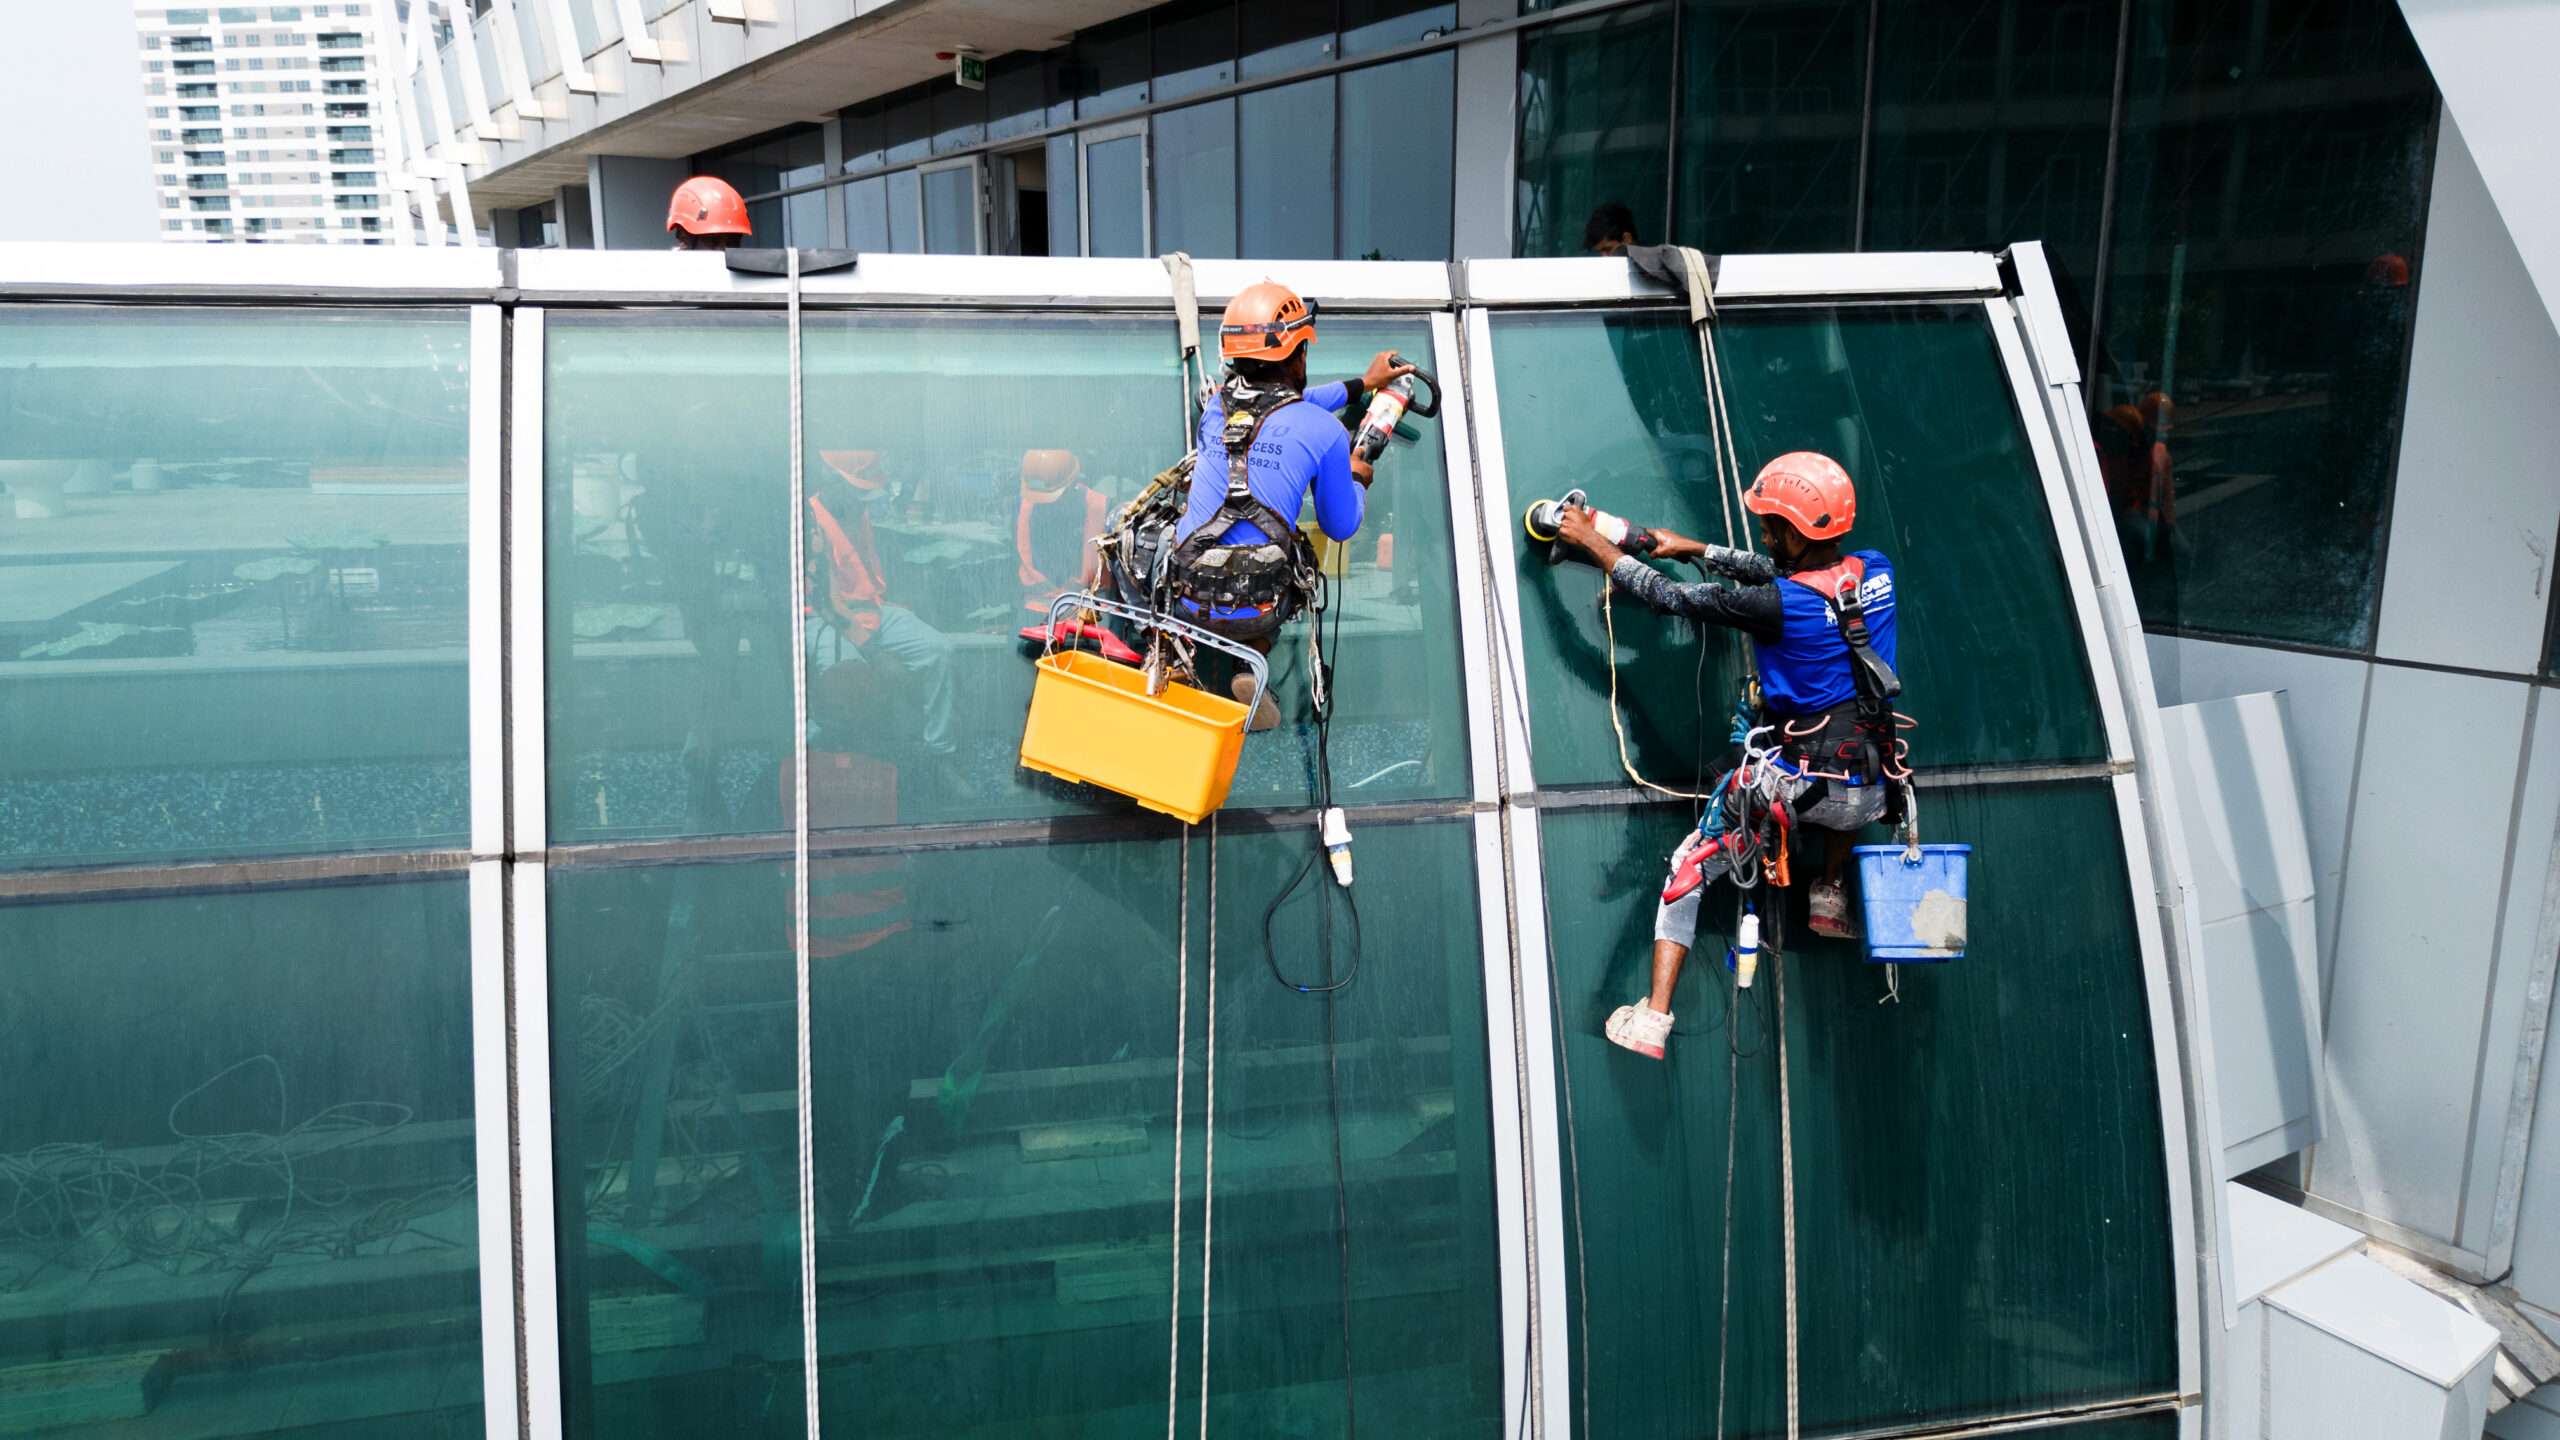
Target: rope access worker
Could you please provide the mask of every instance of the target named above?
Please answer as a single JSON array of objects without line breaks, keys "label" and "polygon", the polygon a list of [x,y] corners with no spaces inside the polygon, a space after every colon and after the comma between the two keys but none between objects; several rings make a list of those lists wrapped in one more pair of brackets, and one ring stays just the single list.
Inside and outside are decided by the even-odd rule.
[{"label": "rope access worker", "polygon": [[[1767,462],[1745,494],[1745,509],[1758,517],[1767,555],[1709,545],[1656,527],[1653,557],[1694,560],[1736,584],[1682,583],[1623,551],[1597,530],[1588,509],[1568,508],[1559,519],[1557,537],[1588,552],[1621,591],[1659,612],[1739,630],[1754,642],[1764,724],[1777,730],[1777,799],[1792,810],[1794,822],[1824,830],[1823,874],[1808,895],[1813,930],[1838,939],[1853,935],[1842,882],[1854,832],[1883,818],[1897,761],[1891,707],[1858,672],[1870,659],[1880,660],[1889,678],[1896,657],[1896,607],[1893,563],[1878,550],[1842,550],[1857,509],[1852,479],[1837,462],[1816,452],[1792,452]],[[1608,1040],[1659,1060],[1671,1031],[1673,991],[1695,938],[1703,894],[1727,867],[1716,838],[1694,831],[1672,858],[1673,875],[1695,868],[1698,881],[1657,911],[1649,997],[1615,1011],[1605,1026]],[[1862,621],[1865,645],[1858,646],[1851,621]]]},{"label": "rope access worker", "polygon": [[715,177],[696,176],[683,181],[671,195],[666,228],[675,238],[675,250],[724,250],[736,248],[753,235],[743,199],[731,184]]},{"label": "rope access worker", "polygon": [[[1227,376],[1205,404],[1197,435],[1197,459],[1187,505],[1175,532],[1171,564],[1178,606],[1187,620],[1268,653],[1278,630],[1313,597],[1316,558],[1295,520],[1311,494],[1318,527],[1337,544],[1351,539],[1363,522],[1368,478],[1354,472],[1349,433],[1335,415],[1359,404],[1368,393],[1414,371],[1388,351],[1378,352],[1361,377],[1307,388],[1307,351],[1316,339],[1314,307],[1284,285],[1265,280],[1240,291],[1224,310],[1219,336]],[[1252,730],[1270,729],[1278,723],[1278,709],[1266,693],[1251,721]],[[1230,688],[1240,702],[1252,691],[1250,676],[1239,673]]]}]

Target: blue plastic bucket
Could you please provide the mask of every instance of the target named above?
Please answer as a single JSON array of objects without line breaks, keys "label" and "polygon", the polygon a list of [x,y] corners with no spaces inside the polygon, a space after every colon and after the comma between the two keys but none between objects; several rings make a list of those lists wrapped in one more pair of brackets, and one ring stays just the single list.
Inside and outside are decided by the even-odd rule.
[{"label": "blue plastic bucket", "polygon": [[1959,958],[1965,953],[1967,925],[1967,886],[1970,846],[1959,844],[1922,845],[1917,860],[1907,860],[1904,845],[1855,846],[1868,961],[1880,963],[1930,963]]}]

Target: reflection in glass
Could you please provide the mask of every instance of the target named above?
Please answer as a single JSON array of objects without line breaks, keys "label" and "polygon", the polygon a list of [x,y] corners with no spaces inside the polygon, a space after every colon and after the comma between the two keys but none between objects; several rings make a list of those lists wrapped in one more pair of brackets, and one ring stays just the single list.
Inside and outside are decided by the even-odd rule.
[{"label": "reflection in glass", "polygon": [[1261,259],[1329,259],[1335,257],[1335,235],[1333,155],[1335,147],[1335,80],[1324,77],[1249,93],[1240,100],[1240,191],[1243,253]]},{"label": "reflection in glass", "polygon": [[1875,184],[1868,211],[1868,248],[1883,250],[1996,250],[2020,239],[2041,239],[2051,262],[2081,295],[2094,279],[2119,15],[2115,0],[1981,0],[1966,6],[1893,6],[1882,9],[1876,76]]},{"label": "reflection in glass", "polygon": [[1048,80],[1056,61],[1054,56],[1030,51],[996,57],[989,62],[987,100],[989,116],[988,139],[1001,139],[1030,134],[1045,127]]},{"label": "reflection in glass", "polygon": [[[1178,844],[1163,840],[819,858],[812,895],[845,918],[813,956],[822,1405],[828,1422],[882,1435],[1046,1433],[1117,1436],[1162,1421],[1169,1377],[1185,1391],[1176,1429],[1196,1429],[1197,1341],[1167,1377],[1175,1155],[1175,996],[1184,938]],[[1309,851],[1303,833],[1227,835],[1216,843],[1220,962],[1211,1431],[1258,1434],[1274,1415],[1298,1417],[1292,1433],[1344,1434],[1347,1395],[1381,1435],[1475,1433],[1493,1426],[1501,1408],[1498,1291],[1471,831],[1447,824],[1361,828],[1362,892],[1402,898],[1369,904],[1357,942],[1332,882],[1319,876],[1290,895],[1271,922],[1273,953],[1295,981],[1358,974],[1333,1001],[1278,984],[1262,958],[1264,915]],[[1208,1042],[1204,988],[1211,841],[1204,830],[1190,843],[1190,1078],[1183,1097],[1184,1335],[1196,1335],[1207,1104],[1198,1073]],[[1338,1112],[1342,1168],[1340,1200],[1333,1167]]]},{"label": "reflection in glass", "polygon": [[554,841],[771,832],[781,826],[776,786],[790,747],[788,403],[784,323],[778,314],[555,313],[548,322],[544,422],[550,835]]},{"label": "reflection in glass", "polygon": [[[1798,905],[1784,954],[1803,1374],[1844,1377],[1801,1389],[1806,1434],[1885,1433],[1947,1421],[2161,1393],[2177,1379],[2177,1320],[2165,1160],[2144,978],[2114,796],[2102,780],[1929,790],[1930,835],[1997,858],[1997,871],[1976,870],[1969,957],[1944,965],[1903,967],[1899,1005],[1878,1005],[1885,977],[1849,944],[1810,937]],[[1689,967],[1665,1064],[1635,1058],[1602,1038],[1606,1015],[1643,991],[1662,859],[1693,825],[1686,804],[1545,812],[1542,833],[1561,1063],[1568,1069],[1576,1163],[1567,1181],[1570,1280],[1578,1414],[1587,1395],[1593,1437],[1713,1434],[1720,1358],[1727,1362],[1728,1433],[1779,1434],[1786,1416],[1777,1072],[1770,959],[1737,1003],[1721,967]],[[1728,1079],[1739,1068],[1736,1186],[1724,1186]],[[1730,1339],[1720,1320],[1727,1193],[1733,1195]],[[1708,926],[1732,933],[1729,891]]]},{"label": "reflection in glass", "polygon": [[919,160],[931,153],[933,129],[932,91],[908,92],[907,98],[892,103],[884,113],[886,161],[890,163]]},{"label": "reflection in glass", "polygon": [[1643,6],[1529,31],[1520,41],[1516,215],[1517,253],[1524,256],[1580,255],[1585,224],[1597,206],[1626,205],[1635,218],[1638,243],[1664,243],[1672,32],[1668,3]]},{"label": "reflection in glass", "polygon": [[892,173],[886,177],[889,218],[889,249],[894,253],[917,253],[922,249],[921,184],[919,174],[912,169]]},{"label": "reflection in glass", "polygon": [[1089,254],[1100,257],[1129,257],[1145,255],[1144,136],[1135,134],[1085,143]]},{"label": "reflection in glass", "polygon": [[974,254],[978,252],[977,162],[970,161],[963,164],[921,171],[926,254]]},{"label": "reflection in glass", "polygon": [[468,825],[466,632],[469,324],[461,311],[243,310],[8,307],[0,317],[0,651],[0,867],[425,846],[461,841]]},{"label": "reflection in glass", "polygon": [[1242,52],[1239,73],[1243,79],[1257,79],[1286,74],[1324,62],[1335,54],[1333,5],[1272,5],[1242,4],[1239,8]]},{"label": "reflection in glass", "polygon": [[1458,6],[1441,0],[1344,0],[1341,19],[1342,54],[1347,58],[1395,48],[1448,34],[1456,26]]},{"label": "reflection in glass", "polygon": [[2378,0],[2316,8],[2280,29],[2254,25],[2248,10],[2143,0],[2135,4],[2128,101],[2099,369],[2090,386],[2092,419],[2143,617],[2148,624],[2359,649],[2370,641],[2378,582],[2377,554],[2401,412],[2436,91],[2397,6]]},{"label": "reflection in glass", "polygon": [[1077,33],[1068,72],[1068,91],[1076,98],[1076,118],[1089,119],[1114,114],[1145,104],[1149,98],[1150,16],[1140,13]]},{"label": "reflection in glass", "polygon": [[[2095,758],[2103,749],[2097,706],[2043,490],[1982,310],[1970,305],[1762,311],[1729,317],[1718,328],[1737,453],[1746,476],[1791,449],[1817,449],[1841,461],[1858,484],[1857,542],[1890,554],[1901,586],[1900,662],[1914,763],[1924,767]],[[1728,512],[1715,486],[1697,338],[1681,319],[1661,313],[1497,316],[1494,354],[1507,470],[1556,490],[1583,485],[1603,509],[1724,544]],[[1530,689],[1539,784],[1624,784],[1610,719],[1598,572],[1576,561],[1552,568],[1516,531],[1512,543],[1525,564],[1520,602],[1532,674],[1570,672],[1577,682]],[[1689,789],[1720,764],[1745,646],[1730,632],[1699,633],[1687,624],[1620,605],[1613,614],[1622,665],[1621,709],[1636,767],[1651,779]]]},{"label": "reflection in glass", "polygon": [[[812,317],[806,333],[810,524],[812,825],[821,829],[1131,808],[1115,796],[1038,777],[1015,764],[1033,672],[1019,628],[1044,621],[1051,599],[1095,579],[1091,544],[1115,509],[1181,453],[1180,375],[1160,327],[1138,320],[949,316],[929,319]],[[1415,442],[1396,444],[1382,461],[1363,529],[1344,553],[1332,756],[1346,804],[1464,792],[1464,733],[1446,488],[1437,422],[1414,420]],[[1310,757],[1303,626],[1289,630],[1274,657],[1276,697],[1291,725],[1247,743],[1231,804],[1306,804]],[[1416,322],[1327,320],[1313,360],[1318,379],[1356,370],[1379,348],[1400,348],[1429,363],[1428,332]]]},{"label": "reflection in glass", "polygon": [[876,176],[867,179],[854,181],[842,187],[847,218],[847,245],[856,251],[880,252],[889,250],[889,226],[886,178]]},{"label": "reflection in glass", "polygon": [[[1853,207],[1866,54],[1866,5],[1859,0],[1748,0],[1683,0],[1676,241],[1716,253],[1780,253],[1852,249]],[[1886,6],[1888,16],[1943,7]],[[1957,248],[1997,248],[1977,239]]]},{"label": "reflection in glass", "polygon": [[1160,254],[1181,251],[1200,257],[1236,255],[1236,204],[1235,101],[1229,99],[1157,114],[1151,121],[1156,150],[1154,160],[1155,247]]},{"label": "reflection in glass", "polygon": [[1343,133],[1357,142],[1343,146],[1339,256],[1347,259],[1447,260],[1451,253],[1455,55],[1444,52],[1346,73],[1340,77]]},{"label": "reflection in glass", "polygon": [[568,1434],[584,1440],[669,1440],[700,1435],[784,1438],[803,1435],[797,1183],[796,1017],[789,864],[761,863],[550,870],[549,884],[552,1080],[563,1387]]},{"label": "reflection in glass", "polygon": [[1234,0],[1181,0],[1157,8],[1152,15],[1154,98],[1160,103],[1228,84],[1234,80],[1237,33],[1237,6]]},{"label": "reflection in glass", "polygon": [[467,888],[459,877],[420,882],[0,907],[0,1011],[11,1034],[0,1067],[0,1296],[13,1322],[0,1333],[0,1432],[258,1437],[282,1433],[476,1435],[483,1428]]}]

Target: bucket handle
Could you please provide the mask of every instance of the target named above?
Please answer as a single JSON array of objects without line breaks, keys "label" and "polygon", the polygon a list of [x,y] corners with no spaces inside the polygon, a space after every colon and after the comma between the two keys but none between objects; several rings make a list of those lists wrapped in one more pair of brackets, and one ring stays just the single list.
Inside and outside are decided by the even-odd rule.
[{"label": "bucket handle", "polygon": [[1071,611],[1087,610],[1123,618],[1142,627],[1174,633],[1195,645],[1208,647],[1230,656],[1244,666],[1253,677],[1253,695],[1244,702],[1248,717],[1257,709],[1268,684],[1268,662],[1266,656],[1244,644],[1184,621],[1089,592],[1069,591],[1052,600],[1043,658],[1054,651],[1059,629]]}]

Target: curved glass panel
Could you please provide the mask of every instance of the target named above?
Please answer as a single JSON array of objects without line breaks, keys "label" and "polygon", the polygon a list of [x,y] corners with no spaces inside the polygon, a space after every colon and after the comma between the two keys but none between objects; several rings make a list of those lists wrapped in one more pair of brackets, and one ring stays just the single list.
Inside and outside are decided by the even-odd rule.
[{"label": "curved glass panel", "polygon": [[[2114,793],[2106,781],[1923,790],[1931,838],[1974,845],[1969,956],[1946,964],[1902,966],[1900,1004],[1884,1005],[1885,969],[1790,922],[1785,975],[1794,1151],[1801,1374],[1837,1378],[1802,1388],[1807,1433],[1855,1432],[2162,1393],[2177,1381],[2175,1278],[2152,1037]],[[1719,889],[1678,995],[1668,1061],[1637,1058],[1602,1038],[1607,1014],[1645,992],[1655,894],[1665,857],[1692,822],[1686,806],[1549,812],[1541,830],[1573,1167],[1567,1172],[1567,1253],[1582,1270],[1573,1284],[1577,1435],[1713,1434],[1721,1356],[1730,1433],[1773,1434],[1784,1422],[1782,1228],[1772,960],[1738,1005],[1718,958],[1733,929],[1732,891]],[[1725,1155],[1734,1044],[1742,1048],[1735,1180],[1727,1192]],[[1732,1329],[1718,1323],[1730,1263]],[[1723,1245],[1728,1192],[1734,1209],[1730,1261]]]},{"label": "curved glass panel", "polygon": [[[1852,542],[1888,552],[1901,587],[1900,665],[1913,761],[1921,767],[2086,760],[2104,752],[2099,712],[2043,489],[1981,307],[1953,305],[1731,311],[1717,328],[1729,408],[1745,478],[1780,452],[1814,448],[1841,460],[1858,482],[1859,514]],[[1516,504],[1581,485],[1600,508],[1718,544],[1728,537],[1707,443],[1702,357],[1686,320],[1657,311],[1496,316],[1493,331],[1503,450]],[[1530,672],[1572,675],[1574,683],[1530,687],[1536,775],[1540,785],[1621,783],[1595,569],[1575,561],[1549,569],[1543,548],[1506,526],[1523,564],[1522,622]],[[1613,606],[1628,751],[1647,778],[1689,789],[1720,759],[1745,652],[1737,631],[1711,634],[1702,650],[1693,627],[1624,602]]]},{"label": "curved glass panel", "polygon": [[468,317],[460,310],[101,308],[0,308],[0,632],[0,868],[441,845],[461,842],[468,826],[467,640]]}]

